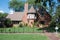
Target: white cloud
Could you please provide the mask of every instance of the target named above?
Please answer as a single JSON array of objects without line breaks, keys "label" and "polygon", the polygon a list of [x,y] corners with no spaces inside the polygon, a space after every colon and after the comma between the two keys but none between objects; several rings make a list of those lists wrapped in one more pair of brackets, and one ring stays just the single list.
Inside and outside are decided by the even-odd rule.
[{"label": "white cloud", "polygon": [[13,14],[14,11],[12,10],[10,10],[9,14]]},{"label": "white cloud", "polygon": [[8,0],[11,1],[13,0]]},{"label": "white cloud", "polygon": [[0,10],[0,13],[4,13],[4,11],[2,10]]}]

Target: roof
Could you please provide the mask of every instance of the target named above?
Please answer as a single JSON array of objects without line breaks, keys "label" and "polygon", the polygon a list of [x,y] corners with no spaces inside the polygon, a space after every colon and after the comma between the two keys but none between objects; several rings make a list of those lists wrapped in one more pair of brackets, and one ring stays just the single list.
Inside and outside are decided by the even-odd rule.
[{"label": "roof", "polygon": [[28,12],[29,13],[36,13],[36,12],[33,6],[32,5]]},{"label": "roof", "polygon": [[10,14],[5,18],[9,18],[13,21],[21,21],[24,13],[22,12],[14,12],[14,14]]}]

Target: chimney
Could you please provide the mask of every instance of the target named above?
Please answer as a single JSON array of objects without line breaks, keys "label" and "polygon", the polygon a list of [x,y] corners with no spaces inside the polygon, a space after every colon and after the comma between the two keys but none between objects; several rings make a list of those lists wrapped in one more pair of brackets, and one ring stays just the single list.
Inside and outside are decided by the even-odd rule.
[{"label": "chimney", "polygon": [[28,7],[28,3],[25,3],[24,8],[24,15],[22,19],[23,23],[28,23],[27,17]]},{"label": "chimney", "polygon": [[26,12],[28,12],[28,3],[25,3],[24,10]]}]

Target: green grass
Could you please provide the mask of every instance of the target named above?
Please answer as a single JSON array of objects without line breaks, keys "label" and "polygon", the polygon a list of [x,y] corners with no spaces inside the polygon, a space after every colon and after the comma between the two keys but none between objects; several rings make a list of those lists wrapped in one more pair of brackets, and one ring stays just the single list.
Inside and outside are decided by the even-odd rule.
[{"label": "green grass", "polygon": [[33,34],[0,34],[0,40],[49,40],[48,37],[43,34],[44,35],[40,34],[35,34],[31,33]]},{"label": "green grass", "polygon": [[30,32],[44,32],[41,30],[37,30],[40,28],[34,27],[35,28],[27,27],[21,27],[23,28],[19,27],[13,28],[15,27],[11,28],[0,28],[0,32],[26,32],[24,33],[28,32],[32,33]]}]

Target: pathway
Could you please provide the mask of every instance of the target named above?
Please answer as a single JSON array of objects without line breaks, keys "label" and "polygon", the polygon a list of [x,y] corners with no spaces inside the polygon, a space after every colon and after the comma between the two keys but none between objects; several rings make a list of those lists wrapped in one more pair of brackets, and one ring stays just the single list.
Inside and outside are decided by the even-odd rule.
[{"label": "pathway", "polygon": [[53,33],[44,32],[46,33],[44,34],[50,38],[50,40],[60,40],[60,38],[59,38]]}]

